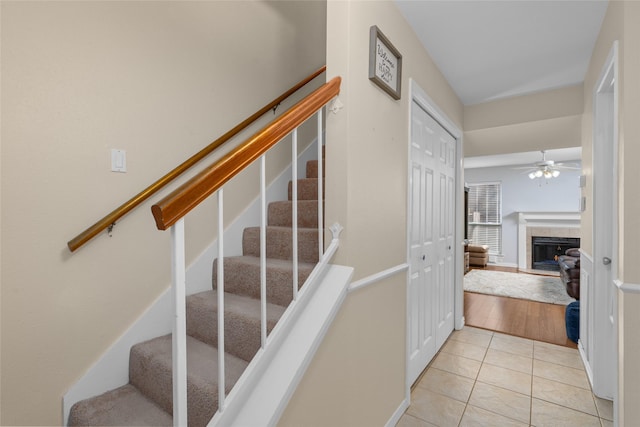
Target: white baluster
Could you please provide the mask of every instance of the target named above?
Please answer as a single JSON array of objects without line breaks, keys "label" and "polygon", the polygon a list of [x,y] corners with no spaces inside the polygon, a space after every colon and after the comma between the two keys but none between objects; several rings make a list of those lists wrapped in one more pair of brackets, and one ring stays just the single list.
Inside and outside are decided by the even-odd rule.
[{"label": "white baluster", "polygon": [[322,153],[323,149],[323,134],[322,130],[323,110],[322,108],[318,110],[317,121],[318,169],[318,217],[319,249],[319,260],[322,256],[324,251],[324,245],[323,238],[324,234],[323,225],[323,178],[324,180],[323,171],[323,157]]},{"label": "white baluster", "polygon": [[261,304],[261,347],[264,349],[266,345],[267,336],[266,297],[266,162],[265,155],[262,155],[260,159],[260,180],[261,202],[261,215],[260,238],[260,256],[261,280],[260,284]]},{"label": "white baluster", "polygon": [[221,413],[224,409],[225,403],[225,358],[224,315],[224,242],[224,238],[223,191],[223,187],[217,191],[218,205],[218,240],[217,281],[218,333],[218,409]]},{"label": "white baluster", "polygon": [[172,339],[173,381],[173,426],[187,426],[187,372],[186,349],[186,304],[185,287],[186,281],[185,256],[184,218],[177,221],[171,228],[172,250],[172,283],[174,302],[174,321]]},{"label": "white baluster", "polygon": [[293,246],[292,251],[293,273],[293,301],[297,300],[298,292],[298,184],[297,179],[298,174],[297,165],[297,142],[298,130],[297,128],[293,130],[292,137],[292,240]]}]

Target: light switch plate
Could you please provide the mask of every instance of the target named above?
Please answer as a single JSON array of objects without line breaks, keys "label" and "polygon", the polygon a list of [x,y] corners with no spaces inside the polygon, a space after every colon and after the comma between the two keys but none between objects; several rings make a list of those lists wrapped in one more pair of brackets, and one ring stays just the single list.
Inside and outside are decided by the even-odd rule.
[{"label": "light switch plate", "polygon": [[113,172],[117,172],[126,173],[126,151],[121,149],[111,149],[111,169]]}]

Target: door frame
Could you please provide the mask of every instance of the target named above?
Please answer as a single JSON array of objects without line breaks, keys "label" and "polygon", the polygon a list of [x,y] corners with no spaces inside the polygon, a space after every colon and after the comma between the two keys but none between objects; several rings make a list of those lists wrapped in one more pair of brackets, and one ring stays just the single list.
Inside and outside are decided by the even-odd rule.
[{"label": "door frame", "polygon": [[[406,256],[407,264],[410,265],[410,242],[411,174],[411,124],[413,101],[417,103],[448,132],[456,139],[455,180],[455,198],[454,202],[455,220],[454,243],[459,242],[455,245],[454,258],[454,330],[461,330],[464,325],[463,270],[464,248],[463,244],[464,234],[464,188],[463,165],[463,133],[435,103],[413,78],[410,78],[410,96],[408,100],[408,119],[407,127],[408,131],[407,148],[407,189],[406,224],[407,228],[406,237]],[[410,268],[407,269],[406,284],[407,297],[406,304],[406,364],[405,368],[406,390],[406,400],[410,401],[409,364],[410,346],[410,310],[409,292],[410,280]]]},{"label": "door frame", "polygon": [[[617,362],[618,342],[617,286],[618,278],[618,146],[618,105],[619,83],[618,60],[618,41],[614,41],[593,91],[593,142],[592,147],[593,169],[592,173],[593,195],[591,204],[593,215],[592,227],[593,251],[593,286],[605,286],[607,299],[594,307],[593,331],[594,339],[590,343],[598,343],[593,347],[592,384],[594,393],[600,397],[613,398],[615,407],[618,402],[617,396],[618,370]],[[603,257],[610,257],[611,263],[606,267],[603,263]],[[604,208],[605,202],[600,195],[608,192],[606,201],[607,209]],[[611,148],[611,159],[602,154]],[[612,367],[607,369],[607,363],[613,363]],[[614,407],[614,416],[618,413]]]}]

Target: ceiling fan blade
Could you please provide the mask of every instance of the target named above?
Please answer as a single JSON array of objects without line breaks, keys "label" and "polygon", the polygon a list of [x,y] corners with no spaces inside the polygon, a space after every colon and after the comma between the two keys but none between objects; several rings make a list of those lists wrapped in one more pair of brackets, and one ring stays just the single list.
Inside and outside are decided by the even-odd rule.
[{"label": "ceiling fan blade", "polygon": [[570,166],[556,165],[557,167],[555,168],[562,170],[582,170],[582,168],[580,167],[574,166]]}]

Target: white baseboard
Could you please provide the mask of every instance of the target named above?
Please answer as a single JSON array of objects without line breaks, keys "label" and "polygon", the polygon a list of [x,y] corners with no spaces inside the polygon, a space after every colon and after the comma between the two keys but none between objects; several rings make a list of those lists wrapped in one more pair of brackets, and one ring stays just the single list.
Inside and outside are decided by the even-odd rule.
[{"label": "white baseboard", "polygon": [[393,427],[397,424],[401,417],[402,417],[409,406],[410,403],[409,398],[405,398],[400,404],[398,408],[396,410],[392,415],[385,425],[385,427]]}]

